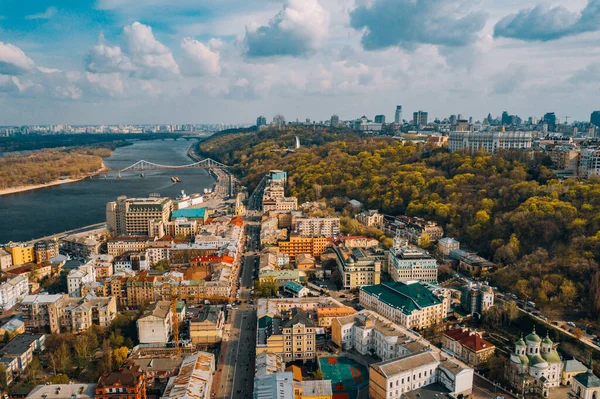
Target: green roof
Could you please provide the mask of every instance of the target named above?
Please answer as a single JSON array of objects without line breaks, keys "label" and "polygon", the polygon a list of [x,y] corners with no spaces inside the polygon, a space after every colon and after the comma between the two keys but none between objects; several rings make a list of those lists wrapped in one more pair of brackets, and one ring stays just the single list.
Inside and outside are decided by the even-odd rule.
[{"label": "green roof", "polygon": [[524,346],[526,346],[525,342],[524,342],[522,337],[516,342],[516,346],[526,347]]},{"label": "green roof", "polygon": [[542,342],[545,344],[549,344],[549,345],[553,344],[553,343],[548,336],[547,334],[546,336],[543,340]]},{"label": "green roof", "polygon": [[596,388],[600,387],[600,378],[594,375],[592,371],[590,370],[589,369],[587,373],[580,373],[573,377],[575,379],[582,385],[587,388]]},{"label": "green roof", "polygon": [[534,328],[533,332],[525,337],[526,342],[541,342],[542,340],[536,333]]},{"label": "green roof", "polygon": [[545,359],[543,358],[538,354],[536,355],[534,355],[530,356],[530,363],[534,366],[535,366],[542,363],[547,363]]},{"label": "green roof", "polygon": [[186,208],[184,209],[174,210],[171,215],[171,219],[181,218],[200,219],[205,219],[206,209],[204,208]]},{"label": "green roof", "polygon": [[269,325],[271,324],[272,318],[269,316],[264,316],[258,319],[258,327],[261,328],[265,328]]},{"label": "green roof", "polygon": [[291,281],[289,282],[287,282],[284,287],[288,289],[294,291],[292,292],[298,293],[304,288],[301,284]]},{"label": "green roof", "polygon": [[440,299],[435,295],[425,286],[418,282],[390,282],[377,285],[367,286],[362,287],[361,290],[369,295],[377,297],[381,301],[386,304],[397,309],[401,309],[405,314],[410,315],[413,311],[432,306],[441,304]]},{"label": "green roof", "polygon": [[551,350],[550,352],[542,354],[542,356],[547,362],[552,363],[556,363],[561,362],[561,360],[559,354],[555,351],[557,350]]}]

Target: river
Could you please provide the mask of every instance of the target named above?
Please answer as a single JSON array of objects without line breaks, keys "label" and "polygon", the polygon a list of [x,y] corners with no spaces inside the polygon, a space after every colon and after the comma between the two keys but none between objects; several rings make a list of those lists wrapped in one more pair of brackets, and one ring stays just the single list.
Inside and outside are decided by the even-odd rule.
[{"label": "river", "polygon": [[[104,178],[100,176],[73,183],[60,185],[7,195],[0,197],[0,244],[12,241],[25,241],[105,221],[105,207],[107,202],[115,200],[120,195],[131,197],[144,197],[154,193],[174,198],[184,189],[188,194],[202,192],[206,188],[212,188],[215,181],[205,169],[190,168],[179,170],[162,170],[146,171],[143,179],[138,172],[123,173],[120,180],[114,175]],[[187,155],[187,149],[193,141],[179,140],[170,140],[140,141],[128,146],[117,148],[110,157],[103,161],[112,170],[120,170],[142,159],[147,161],[165,165],[185,165],[193,162]],[[173,183],[169,177],[178,176],[183,182]]]}]

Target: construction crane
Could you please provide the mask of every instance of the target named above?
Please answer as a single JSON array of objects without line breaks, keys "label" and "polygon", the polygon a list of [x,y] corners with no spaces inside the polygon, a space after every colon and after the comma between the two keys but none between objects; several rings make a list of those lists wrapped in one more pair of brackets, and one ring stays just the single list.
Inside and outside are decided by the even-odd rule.
[{"label": "construction crane", "polygon": [[571,117],[570,116],[564,116],[565,120],[565,124],[569,125],[568,124],[569,117],[570,119]]},{"label": "construction crane", "polygon": [[236,297],[218,296],[197,295],[191,294],[186,294],[176,293],[175,295],[171,295],[171,308],[172,326],[174,338],[175,354],[177,357],[181,356],[181,349],[179,345],[179,322],[177,314],[177,302],[183,299],[200,300],[207,300],[217,302],[223,301],[229,303],[237,301]]}]

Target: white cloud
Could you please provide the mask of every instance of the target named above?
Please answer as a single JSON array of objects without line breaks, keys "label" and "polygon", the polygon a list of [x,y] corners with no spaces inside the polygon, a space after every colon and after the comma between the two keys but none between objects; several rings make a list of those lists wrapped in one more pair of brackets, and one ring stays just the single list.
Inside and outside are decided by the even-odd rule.
[{"label": "white cloud", "polygon": [[18,75],[32,71],[35,65],[35,63],[19,48],[9,43],[4,43],[0,41],[0,74],[9,75]]},{"label": "white cloud", "polygon": [[60,73],[61,71],[60,69],[43,67],[44,66],[38,66],[37,69],[39,71],[46,74],[56,73]]},{"label": "white cloud", "polygon": [[29,20],[46,19],[50,19],[56,15],[57,11],[56,7],[51,6],[47,8],[44,12],[28,15],[25,18]]},{"label": "white cloud", "polygon": [[99,43],[92,48],[86,57],[86,67],[87,71],[94,73],[128,72],[133,71],[135,67],[127,55],[123,53],[122,49],[118,46],[111,46],[105,43],[103,35],[100,35],[99,39]]},{"label": "white cloud", "polygon": [[188,61],[189,66],[184,70],[187,74],[194,75],[210,75],[215,76],[221,74],[220,57],[218,49],[223,44],[218,40],[213,39],[206,45],[192,38],[184,38],[181,43],[181,47],[184,55]]},{"label": "white cloud", "polygon": [[329,33],[330,18],[328,11],[319,4],[318,0],[287,0],[282,11],[272,18],[267,25],[259,26],[247,26],[245,39],[246,53],[249,57],[294,56],[304,56],[310,54],[323,47]]},{"label": "white cloud", "polygon": [[150,79],[154,78],[159,79],[167,79],[179,75],[179,68],[170,50],[155,38],[151,27],[135,21],[133,24],[124,28],[123,33],[125,40],[127,52],[132,61],[136,66],[135,75],[144,78]]},{"label": "white cloud", "polygon": [[119,73],[105,74],[97,74],[86,72],[85,77],[86,81],[89,85],[90,90],[94,93],[102,96],[117,97],[124,95],[124,84]]}]

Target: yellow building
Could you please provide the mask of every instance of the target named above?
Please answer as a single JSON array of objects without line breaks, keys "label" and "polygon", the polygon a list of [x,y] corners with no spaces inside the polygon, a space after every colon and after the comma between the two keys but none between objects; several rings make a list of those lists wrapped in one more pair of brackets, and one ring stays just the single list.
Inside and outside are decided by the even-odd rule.
[{"label": "yellow building", "polygon": [[357,312],[356,310],[350,307],[328,307],[324,308],[318,308],[317,310],[318,326],[320,327],[331,328],[333,319],[340,317],[348,316],[353,314]]},{"label": "yellow building", "polygon": [[294,399],[332,399],[332,384],[331,380],[312,380],[310,381],[296,381],[293,383],[294,391]]},{"label": "yellow building", "polygon": [[9,243],[4,249],[11,254],[12,258],[12,265],[21,265],[27,263],[33,262],[35,259],[35,252],[33,244],[17,243]]},{"label": "yellow building", "polygon": [[[256,353],[271,352],[281,356],[285,362],[314,359],[316,354],[316,331],[314,322],[305,311],[298,309],[292,309],[293,317],[281,323],[281,331],[261,338],[261,334],[259,331],[259,340],[263,342],[263,345],[257,345]],[[259,321],[259,329],[264,321]],[[268,321],[273,319],[267,316]]]},{"label": "yellow building", "polygon": [[279,251],[288,255],[291,260],[295,260],[296,256],[300,254],[309,254],[315,257],[320,257],[320,256],[327,246],[327,238],[323,237],[307,237],[291,236],[289,241],[285,241],[279,242]]},{"label": "yellow building", "polygon": [[190,338],[193,344],[202,344],[211,345],[221,342],[222,338],[222,333],[224,321],[224,312],[222,311],[220,306],[205,306],[202,312],[199,313],[197,318],[190,320]]}]

